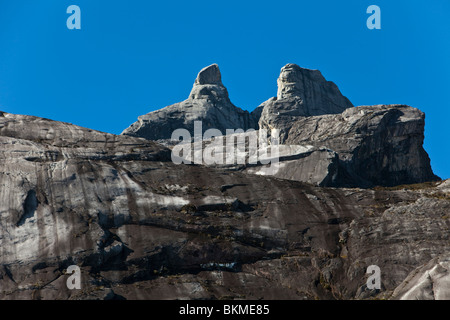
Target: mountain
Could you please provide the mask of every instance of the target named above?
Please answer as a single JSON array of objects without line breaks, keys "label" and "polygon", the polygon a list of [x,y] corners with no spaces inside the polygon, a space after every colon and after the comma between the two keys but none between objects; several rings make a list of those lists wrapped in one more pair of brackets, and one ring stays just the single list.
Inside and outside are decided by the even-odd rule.
[{"label": "mountain", "polygon": [[[306,183],[207,166],[175,164],[171,161],[170,150],[153,141],[124,135],[117,136],[51,120],[2,112],[0,116],[0,192],[0,299],[306,299],[441,298],[449,295],[447,254],[450,248],[450,196],[449,181],[383,188],[325,188]],[[381,289],[367,289],[367,267],[375,264],[381,268]],[[81,289],[68,289],[66,282],[69,276],[66,272],[72,264],[80,267]],[[412,289],[405,284],[408,278],[421,285]],[[428,290],[430,284],[436,285],[435,292]],[[427,270],[435,270],[426,279]]]},{"label": "mountain", "polygon": [[225,134],[226,130],[230,128],[246,130],[257,126],[257,120],[252,117],[248,112],[234,106],[230,101],[227,90],[222,83],[220,70],[217,64],[213,64],[201,70],[198,75],[195,81],[189,97],[183,102],[177,103],[139,117],[137,121],[130,126],[121,134],[145,138],[151,140],[170,139],[174,130],[179,129],[187,129],[194,136],[194,121],[202,121],[203,132],[210,128],[216,128]]},{"label": "mountain", "polygon": [[[353,106],[332,82],[326,81],[319,71],[288,64],[281,69],[277,94],[250,113],[237,108],[230,101],[216,64],[200,70],[188,100],[142,116],[119,136],[38,117],[0,112],[0,299],[350,299],[447,299],[450,295],[449,257],[450,247],[450,180],[442,181],[432,173],[429,157],[423,148],[425,114],[418,109],[403,105]],[[203,129],[242,129],[250,131],[226,136],[233,139],[231,145],[245,146],[243,163],[207,163],[177,164],[172,160],[176,148],[196,146],[189,141],[181,146],[170,138],[174,129],[185,129],[193,135],[194,121],[202,121]],[[214,156],[224,159],[229,153],[220,136],[203,140],[193,154],[203,154],[215,143]],[[368,287],[368,267],[374,265],[381,271],[381,288]],[[279,145],[271,139],[255,145],[243,138],[258,136],[266,131],[272,139],[276,134],[273,128],[280,132]],[[70,289],[67,284],[74,265],[80,269],[80,289]],[[278,160],[278,170],[270,171],[266,159]],[[265,154],[254,163],[248,159]],[[179,157],[186,160],[191,151]]]},{"label": "mountain", "polygon": [[[280,178],[311,183],[321,186],[346,187],[357,187],[390,186],[440,180],[432,171],[429,157],[423,147],[425,119],[424,113],[417,109],[406,105],[396,105],[354,106],[339,90],[334,83],[325,79],[320,71],[302,68],[294,64],[288,64],[281,69],[277,82],[278,86],[277,96],[265,101],[250,114],[230,104],[226,90],[221,83],[220,72],[217,65],[207,67],[200,71],[188,100],[150,113],[140,117],[138,121],[125,130],[124,134],[137,136],[152,140],[157,140],[170,147],[179,140],[170,142],[171,132],[180,128],[187,129],[193,136],[194,128],[193,121],[202,121],[203,129],[216,128],[224,135],[227,129],[249,129],[256,128],[267,131],[270,136],[272,129],[279,130],[280,154],[280,167],[273,176]],[[256,165],[247,163],[243,166],[230,166],[234,170],[240,170],[254,174],[267,174],[267,166],[260,162]],[[219,152],[225,157],[227,144],[224,140]],[[247,139],[250,134],[242,133]],[[246,158],[250,155],[247,149]]]}]

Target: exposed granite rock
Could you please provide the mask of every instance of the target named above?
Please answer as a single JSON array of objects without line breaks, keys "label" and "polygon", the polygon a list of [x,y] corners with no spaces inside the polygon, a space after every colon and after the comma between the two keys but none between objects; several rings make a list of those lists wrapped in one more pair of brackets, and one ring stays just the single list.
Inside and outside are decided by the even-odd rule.
[{"label": "exposed granite rock", "polygon": [[329,148],[338,154],[340,168],[336,186],[351,186],[368,187],[376,185],[391,186],[402,184],[439,180],[432,172],[429,157],[423,148],[425,115],[417,109],[403,105],[384,105],[352,107],[348,99],[342,96],[334,83],[325,80],[319,71],[304,69],[292,64],[289,64],[282,68],[278,83],[278,93],[276,98],[272,98],[260,105],[258,112],[262,108],[259,127],[266,130],[276,129],[280,130],[280,143],[290,145],[310,145]]},{"label": "exposed granite rock", "polygon": [[308,148],[304,151],[298,151],[295,149],[306,149],[302,146],[294,145],[281,145],[279,164],[271,164],[251,166],[246,166],[243,171],[247,173],[261,175],[269,175],[278,178],[305,182],[320,186],[334,186],[339,184],[338,178],[339,176],[339,162],[337,154],[333,151],[325,148]]},{"label": "exposed granite rock", "polygon": [[341,164],[347,175],[340,178],[340,185],[368,187],[376,185],[389,186],[439,180],[439,178],[433,174],[428,155],[423,148],[425,117],[424,113],[417,109],[403,105],[378,105],[374,106],[363,106],[347,109],[341,114],[299,118],[288,128],[283,144],[309,144],[315,146],[326,146],[338,154]]},{"label": "exposed granite rock", "polygon": [[444,193],[450,193],[450,179],[448,179],[444,181],[437,186],[437,189]]},{"label": "exposed granite rock", "polygon": [[[389,297],[413,270],[449,252],[450,195],[435,183],[398,188],[379,188],[375,190],[323,188],[300,182],[194,165],[176,165],[171,162],[169,150],[147,140],[126,136],[116,136],[40,118],[2,113],[0,117],[0,217],[0,299],[312,299],[341,299]],[[382,291],[368,291],[365,287],[367,267],[372,264],[380,266],[382,274]],[[74,263],[81,267],[81,289],[68,290],[66,269]]]},{"label": "exposed granite rock", "polygon": [[425,265],[418,268],[412,272],[408,276],[395,290],[393,294],[393,299],[406,300],[450,300],[450,257],[448,253],[433,259]]},{"label": "exposed granite rock", "polygon": [[300,117],[342,113],[345,109],[353,107],[352,103],[345,97],[341,93],[336,85],[332,82],[328,81],[324,78],[319,70],[313,70],[302,68],[295,64],[288,64],[281,69],[280,75],[277,81],[278,87],[277,97],[272,98],[262,104],[257,108],[262,108],[261,116],[259,119],[259,128],[270,128],[275,127],[284,130],[290,127],[295,120]]},{"label": "exposed granite rock", "polygon": [[[326,80],[318,70],[305,69],[293,64],[288,64],[282,68],[278,81],[277,97],[272,98],[263,103],[250,114],[233,106],[229,100],[227,91],[222,83],[218,65],[212,65],[200,71],[190,95],[187,100],[140,117],[138,121],[124,131],[124,134],[158,140],[164,145],[170,147],[179,142],[168,140],[175,129],[187,128],[193,136],[194,121],[202,120],[202,132],[209,128],[216,128],[226,135],[226,129],[246,129],[258,127],[269,132],[273,129],[278,129],[280,133],[280,143],[285,146],[285,150],[295,150],[301,147],[315,147],[315,151],[300,155],[293,153],[281,160],[280,170],[273,176],[312,183],[322,186],[353,187],[391,186],[440,180],[432,171],[429,157],[423,148],[425,115],[417,109],[403,105],[383,105],[354,107],[348,99],[342,95],[334,83]],[[248,173],[264,174],[266,166],[240,166]]]},{"label": "exposed granite rock", "polygon": [[346,109],[353,106],[350,101],[341,94],[337,86],[332,82],[325,79],[319,70],[314,70],[302,68],[295,64],[290,63],[284,66],[281,70],[280,75],[277,81],[278,87],[277,96],[277,100],[296,98],[300,98],[303,102],[305,115],[309,116],[332,113],[340,113]]},{"label": "exposed granite rock", "polygon": [[[338,186],[341,174],[339,160],[337,154],[332,150],[322,147],[317,147],[310,145],[278,145],[276,154],[272,153],[272,147],[270,144],[262,143],[258,131],[250,131],[243,133],[237,133],[230,135],[211,139],[203,140],[201,148],[194,143],[190,144],[190,148],[191,152],[180,156],[180,159],[184,159],[185,163],[190,163],[185,160],[195,161],[194,163],[212,167],[219,167],[234,171],[238,170],[246,173],[259,175],[272,176],[278,178],[306,182],[320,186]],[[209,149],[214,149],[214,163],[209,163],[204,157],[212,153]],[[233,163],[227,163],[227,157],[234,153],[235,158]],[[251,139],[258,142],[253,144],[248,142]],[[234,147],[234,151],[230,151],[230,146]],[[174,146],[168,145],[169,149]],[[241,159],[245,159],[244,163]]]},{"label": "exposed granite rock", "polygon": [[[269,135],[272,128],[279,129],[280,133],[280,165],[275,177],[312,183],[322,186],[347,187],[356,187],[391,186],[440,180],[432,171],[429,157],[423,147],[425,116],[420,110],[404,105],[378,105],[374,106],[363,106],[346,109],[343,113],[306,117],[297,117],[287,128],[283,122],[280,127],[275,122],[270,128],[264,127]],[[266,166],[259,164],[251,166],[247,164],[243,167],[246,172],[264,174]],[[221,152],[226,153],[227,144],[223,142],[223,148]],[[258,136],[258,132],[242,134],[247,137],[251,134]],[[245,149],[249,153],[256,153],[257,151]]]},{"label": "exposed granite rock", "polygon": [[222,84],[220,70],[216,63],[201,70],[196,79],[188,99],[182,102],[171,105],[164,108],[139,117],[137,122],[133,123],[130,127],[124,130],[122,134],[141,137],[151,140],[170,139],[174,130],[182,128],[186,129],[194,136],[194,121],[202,121],[202,133],[210,128],[216,128],[226,135],[226,129],[241,129],[245,130],[257,127],[257,122],[249,113],[233,105],[229,98],[227,90]]},{"label": "exposed granite rock", "polygon": [[[384,207],[381,216],[368,211],[365,219],[354,220],[344,232],[346,235],[347,257],[358,255],[364,252],[363,257],[355,260],[351,259],[348,262],[348,271],[349,278],[358,277],[356,271],[361,263],[378,265],[381,269],[382,291],[386,292],[396,288],[409,274],[414,269],[409,266],[419,266],[426,263],[436,257],[449,252],[450,247],[446,244],[444,250],[440,245],[444,239],[449,239],[448,229],[450,225],[446,214],[450,211],[449,195],[442,197],[435,193],[435,188],[421,189],[422,196],[416,199],[403,200],[392,206],[385,205],[403,191],[396,194],[393,192],[384,199],[379,198],[378,205]],[[368,290],[364,284],[356,293],[355,298],[362,299],[378,295],[381,291],[373,290]],[[425,237],[428,244],[421,243]],[[389,255],[384,254],[389,251]],[[364,228],[361,223],[365,224]]]},{"label": "exposed granite rock", "polygon": [[0,137],[2,144],[0,151],[0,159],[23,161],[34,166],[38,163],[53,162],[57,163],[65,159],[73,158],[87,160],[106,160],[111,161],[126,160],[171,160],[170,151],[154,142],[139,138],[125,137],[101,132],[61,122],[56,122],[48,119],[23,115],[15,115],[0,111]]}]

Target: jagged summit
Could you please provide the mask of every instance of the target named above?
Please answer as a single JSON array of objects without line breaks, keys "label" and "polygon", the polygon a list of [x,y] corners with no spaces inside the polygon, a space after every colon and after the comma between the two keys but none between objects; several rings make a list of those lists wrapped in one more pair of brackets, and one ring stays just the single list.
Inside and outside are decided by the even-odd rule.
[{"label": "jagged summit", "polygon": [[221,81],[221,75],[219,67],[216,63],[211,65],[204,68],[199,72],[194,84],[195,85],[201,85],[212,84],[224,86],[223,85]]},{"label": "jagged summit", "polygon": [[276,97],[270,99],[262,104],[265,108],[262,121],[265,122],[272,121],[279,116],[310,116],[340,113],[349,108],[354,106],[346,97],[342,95],[336,84],[325,79],[319,70],[314,70],[302,68],[295,64],[290,63],[282,67],[277,82],[278,88]]},{"label": "jagged summit", "polygon": [[245,130],[257,127],[257,119],[253,118],[248,111],[245,111],[237,107],[231,102],[226,88],[222,83],[220,70],[217,64],[213,64],[202,69],[197,76],[189,96],[186,100],[149,113],[138,117],[138,121],[134,123],[128,128],[123,131],[122,134],[141,137],[151,140],[170,139],[173,131],[182,128],[187,129],[193,135],[195,121],[202,121],[202,127],[203,131],[212,128],[218,129],[225,135],[226,129],[241,129]]},{"label": "jagged summit", "polygon": [[278,80],[278,89],[277,96],[268,100],[255,109],[251,114],[233,105],[229,98],[228,92],[222,81],[221,73],[218,64],[213,64],[201,69],[196,78],[188,98],[184,101],[147,114],[139,117],[137,122],[133,123],[130,127],[124,130],[122,134],[141,137],[152,140],[170,139],[173,131],[179,128],[184,128],[193,132],[193,121],[202,121],[204,130],[215,127],[225,133],[226,129],[245,129],[262,127],[267,128],[281,121],[282,126],[288,126],[292,116],[308,116],[340,113],[353,106],[351,102],[341,94],[337,86],[332,82],[325,79],[319,70],[314,70],[302,68],[295,64],[289,63],[282,68]]},{"label": "jagged summit", "polygon": [[317,82],[327,82],[319,70],[315,70],[303,68],[293,63],[289,63],[284,66],[281,70],[279,77],[277,80],[278,89],[277,94],[277,99],[284,99],[292,97],[304,97],[305,91],[303,84],[305,79],[311,80]]},{"label": "jagged summit", "polygon": [[[168,300],[273,299],[450,299],[450,181],[408,185],[403,184],[439,180],[432,172],[429,159],[422,146],[425,116],[421,111],[405,105],[380,105],[348,108],[343,113],[312,116],[286,117],[272,123],[273,127],[284,128],[286,134],[280,149],[279,172],[269,176],[261,164],[218,167],[198,165],[178,165],[172,162],[171,150],[155,142],[123,135],[118,136],[43,118],[0,112],[0,214],[0,299],[50,299],[164,299]],[[240,126],[247,115],[222,96],[216,67],[201,72],[194,91],[197,96],[141,117],[134,134],[161,137],[180,127],[190,128],[194,119],[201,119],[205,126]],[[320,93],[326,82],[307,76],[307,70],[286,67],[281,82],[294,85],[283,93],[301,95],[272,99],[291,107],[308,105],[308,94],[302,95],[301,86],[295,87],[298,75],[313,86],[312,93]],[[382,289],[368,289],[367,267],[376,264],[381,270]],[[315,185],[323,186],[398,186],[394,188],[323,188]],[[82,290],[73,290],[68,284],[77,278],[78,274]],[[80,272],[63,272],[76,265]]]},{"label": "jagged summit", "polygon": [[231,104],[226,87],[222,83],[220,70],[218,64],[213,64],[202,69],[198,74],[188,99],[209,99],[213,101],[217,101],[224,100],[229,104]]},{"label": "jagged summit", "polygon": [[[387,105],[354,107],[333,82],[327,81],[320,71],[303,68],[295,64],[290,63],[282,67],[277,81],[278,85],[277,95],[263,103],[250,114],[232,104],[222,80],[218,65],[214,64],[202,69],[198,74],[189,97],[184,101],[142,116],[122,133],[152,140],[169,139],[175,130],[181,128],[189,130],[194,135],[194,121],[202,121],[203,132],[210,128],[218,129],[225,135],[227,129],[266,129],[269,135],[272,129],[279,129],[279,140],[286,150],[291,150],[287,161],[282,160],[282,167],[277,174],[278,178],[297,180],[329,186],[368,187],[379,185],[388,186],[437,180],[431,168],[429,156],[423,148],[424,114],[419,110],[405,105]],[[248,172],[259,173],[260,167],[251,167]],[[298,154],[294,153],[305,148],[309,151]]]},{"label": "jagged summit", "polygon": [[349,108],[354,106],[346,97],[342,95],[336,84],[325,79],[319,70],[314,70],[302,68],[295,64],[290,63],[281,68],[280,74],[277,80],[278,88],[276,97],[271,98],[263,103],[256,109],[260,111],[259,124],[259,128],[279,128],[283,131],[287,131],[295,120],[299,117],[305,117],[332,114],[338,114]]},{"label": "jagged summit", "polygon": [[[0,180],[2,184],[0,195],[1,222],[0,227],[0,299],[46,300],[65,299],[165,299],[169,300],[210,299],[380,299],[392,296],[397,299],[423,297],[431,299],[450,298],[450,253],[449,184],[428,184],[371,190],[339,188],[324,188],[285,179],[319,174],[308,170],[314,162],[326,170],[325,152],[304,153],[302,158],[281,158],[285,177],[275,178],[251,174],[245,171],[208,168],[198,165],[177,165],[172,163],[169,150],[151,141],[124,136],[117,136],[42,118],[3,113],[0,117]],[[400,161],[411,167],[411,134],[420,139],[417,123],[405,107],[404,115],[359,107],[347,109],[344,114],[302,118],[311,123],[298,123],[299,133],[308,133],[320,138],[311,128],[315,128],[314,118],[324,118],[318,127],[327,128],[334,124],[342,133],[349,132],[341,139],[344,144],[352,136],[359,138],[356,130],[365,127],[378,133],[356,152],[370,157],[367,148],[373,149],[381,161],[392,149],[384,143],[390,134],[403,147],[385,162],[395,164],[400,151],[404,154]],[[382,290],[368,290],[366,268],[374,263],[382,270]],[[76,264],[80,269],[81,290],[73,290],[67,285],[73,277],[62,271]],[[362,170],[383,173],[364,160],[359,162]],[[381,115],[386,126],[375,129]],[[294,141],[312,140],[299,135]],[[338,146],[337,135],[332,143]],[[367,111],[368,118],[360,114]]]}]

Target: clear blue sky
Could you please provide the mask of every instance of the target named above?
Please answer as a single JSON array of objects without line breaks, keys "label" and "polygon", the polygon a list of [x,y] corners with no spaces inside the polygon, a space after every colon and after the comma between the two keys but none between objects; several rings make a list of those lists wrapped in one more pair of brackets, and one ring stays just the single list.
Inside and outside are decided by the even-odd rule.
[{"label": "clear blue sky", "polygon": [[[403,103],[418,108],[426,113],[425,148],[430,155],[434,172],[443,178],[450,178],[450,104],[449,100],[450,86],[450,0],[417,1],[409,0],[283,1],[220,1],[56,0],[0,0],[0,110],[13,113],[34,115],[72,123],[99,130],[118,134],[136,120],[137,116],[186,99],[199,69],[213,63],[218,63],[221,69],[223,83],[227,86],[232,102],[237,106],[250,111],[267,99],[276,95],[276,81],[281,67],[287,63],[295,63],[303,67],[319,69],[328,80],[334,81],[354,105]],[[370,30],[366,28],[367,8],[371,3],[381,7],[381,30]],[[67,7],[73,3],[81,8],[81,30],[67,30]]]}]

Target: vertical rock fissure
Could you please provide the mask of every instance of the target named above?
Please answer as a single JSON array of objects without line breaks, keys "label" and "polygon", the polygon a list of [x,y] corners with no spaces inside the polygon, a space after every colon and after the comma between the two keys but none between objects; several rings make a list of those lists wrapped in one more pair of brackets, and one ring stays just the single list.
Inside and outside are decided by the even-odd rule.
[{"label": "vertical rock fissure", "polygon": [[18,227],[23,225],[27,219],[28,219],[34,216],[36,210],[39,204],[39,203],[36,196],[36,192],[35,190],[32,190],[28,191],[27,195],[23,204],[23,213],[20,218],[16,225]]}]

